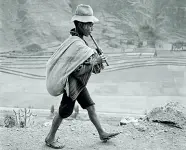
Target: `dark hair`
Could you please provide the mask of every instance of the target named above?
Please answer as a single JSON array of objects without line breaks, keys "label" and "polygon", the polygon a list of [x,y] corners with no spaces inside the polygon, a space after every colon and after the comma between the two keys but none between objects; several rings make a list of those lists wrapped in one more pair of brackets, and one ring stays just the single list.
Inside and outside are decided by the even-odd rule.
[{"label": "dark hair", "polygon": [[84,25],[84,24],[89,23],[93,23],[91,22],[82,22],[75,20],[74,23],[75,27],[78,27],[79,22],[80,23]]},{"label": "dark hair", "polygon": [[74,23],[75,27],[77,27],[79,22],[80,21],[75,20]]}]

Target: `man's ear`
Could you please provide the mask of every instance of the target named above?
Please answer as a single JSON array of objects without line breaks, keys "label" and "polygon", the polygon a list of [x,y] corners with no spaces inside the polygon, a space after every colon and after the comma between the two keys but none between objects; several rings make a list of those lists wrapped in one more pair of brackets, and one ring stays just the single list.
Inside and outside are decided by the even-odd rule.
[{"label": "man's ear", "polygon": [[83,33],[84,29],[84,23],[80,22],[79,21],[78,27],[81,33]]},{"label": "man's ear", "polygon": [[79,22],[78,25],[81,29],[83,28],[84,24],[81,22]]}]

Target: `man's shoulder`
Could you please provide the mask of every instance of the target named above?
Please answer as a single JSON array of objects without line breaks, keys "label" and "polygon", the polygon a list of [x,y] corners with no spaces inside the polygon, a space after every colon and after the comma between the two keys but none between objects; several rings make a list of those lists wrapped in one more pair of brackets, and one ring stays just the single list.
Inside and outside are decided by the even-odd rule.
[{"label": "man's shoulder", "polygon": [[85,41],[80,38],[76,36],[72,36],[71,39],[74,40],[74,45],[78,47],[76,48],[81,47],[91,48],[87,45],[85,44],[87,43],[83,42]]},{"label": "man's shoulder", "polygon": [[76,36],[72,36],[70,35],[67,40],[78,41],[79,42],[83,42],[83,41],[80,37]]},{"label": "man's shoulder", "polygon": [[64,47],[71,45],[75,45],[73,44],[78,45],[83,45],[83,40],[80,38],[76,36],[69,36],[66,40],[61,43],[60,48],[63,47]]}]

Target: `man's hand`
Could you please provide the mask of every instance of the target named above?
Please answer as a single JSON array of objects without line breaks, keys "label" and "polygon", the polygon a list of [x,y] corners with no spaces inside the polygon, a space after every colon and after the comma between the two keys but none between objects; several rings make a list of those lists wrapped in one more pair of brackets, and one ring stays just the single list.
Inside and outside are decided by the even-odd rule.
[{"label": "man's hand", "polygon": [[106,61],[106,57],[102,54],[103,55],[100,55],[97,57],[96,64],[100,64]]},{"label": "man's hand", "polygon": [[105,62],[107,58],[102,54],[103,55],[100,55],[102,59],[102,62]]}]

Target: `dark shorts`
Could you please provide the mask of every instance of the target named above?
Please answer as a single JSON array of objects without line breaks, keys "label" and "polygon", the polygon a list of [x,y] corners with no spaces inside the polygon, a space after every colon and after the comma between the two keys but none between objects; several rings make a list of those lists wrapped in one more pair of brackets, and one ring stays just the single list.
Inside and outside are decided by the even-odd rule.
[{"label": "dark shorts", "polygon": [[[69,96],[68,98],[66,92],[64,92],[61,103],[59,107],[59,114],[62,118],[66,118],[70,116],[72,114],[74,106],[76,101],[75,100],[73,101]],[[83,109],[87,109],[86,108],[95,104],[91,98],[88,91],[86,87],[80,92],[80,93],[77,98],[77,100],[80,105]]]}]

